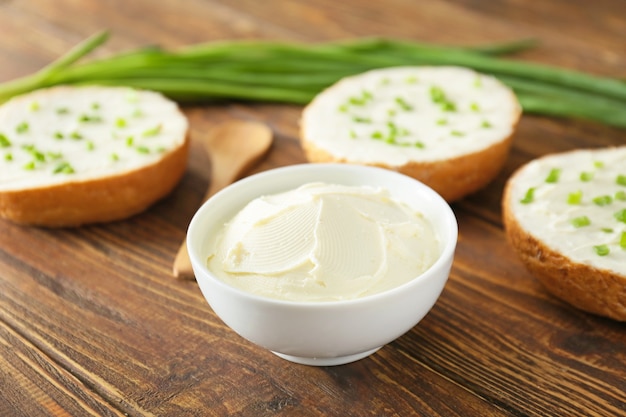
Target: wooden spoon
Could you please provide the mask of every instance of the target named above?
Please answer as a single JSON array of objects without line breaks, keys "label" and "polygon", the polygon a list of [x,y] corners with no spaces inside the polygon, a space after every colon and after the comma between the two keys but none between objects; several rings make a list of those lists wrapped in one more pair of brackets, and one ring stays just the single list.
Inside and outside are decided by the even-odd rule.
[{"label": "wooden spoon", "polygon": [[[201,142],[211,159],[211,176],[210,185],[204,197],[203,202],[207,200],[214,194],[239,178],[266,154],[272,143],[272,134],[271,129],[262,123],[246,121],[232,120],[220,124],[212,130]],[[190,279],[194,277],[193,271],[187,250],[186,241],[184,241],[178,252],[173,265],[173,275],[178,278]]]}]

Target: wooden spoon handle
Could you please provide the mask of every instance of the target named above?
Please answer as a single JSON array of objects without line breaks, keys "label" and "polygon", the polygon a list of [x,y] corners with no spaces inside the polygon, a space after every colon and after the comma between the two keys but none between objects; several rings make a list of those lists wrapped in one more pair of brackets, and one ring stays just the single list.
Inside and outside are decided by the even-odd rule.
[{"label": "wooden spoon handle", "polygon": [[[181,245],[175,258],[173,266],[173,274],[176,278],[183,279],[191,279],[195,276],[192,267],[187,248],[186,240],[184,240]],[[232,182],[236,179],[233,174],[232,178],[216,178],[212,179],[209,189],[203,198],[203,202],[207,201],[211,196]]]},{"label": "wooden spoon handle", "polygon": [[176,278],[185,279],[191,279],[194,275],[192,267],[187,248],[186,240],[184,240],[179,249],[174,262],[173,269],[173,273]]},{"label": "wooden spoon handle", "polygon": [[[210,136],[206,137],[203,143],[212,161],[212,176],[209,189],[204,197],[203,202],[207,201],[211,196],[239,178],[263,157],[270,147],[272,142],[272,132],[266,125],[254,122],[230,121],[222,124],[216,128]],[[193,279],[194,275],[185,240],[180,247],[173,264],[173,274],[175,278]],[[214,154],[212,147],[217,145],[213,140],[222,140],[221,152]]]}]

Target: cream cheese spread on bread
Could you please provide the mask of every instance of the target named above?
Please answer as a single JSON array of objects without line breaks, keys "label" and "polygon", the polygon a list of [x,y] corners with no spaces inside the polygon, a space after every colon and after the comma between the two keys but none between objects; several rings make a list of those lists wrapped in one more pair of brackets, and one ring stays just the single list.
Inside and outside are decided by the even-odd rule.
[{"label": "cream cheese spread on bread", "polygon": [[49,186],[70,181],[82,181],[114,175],[139,168],[155,162],[172,149],[180,147],[185,140],[188,122],[175,103],[154,92],[137,90],[124,87],[58,87],[34,92],[11,100],[0,107],[0,191],[15,190]]},{"label": "cream cheese spread on bread", "polygon": [[523,229],[541,241],[548,247],[561,253],[572,261],[626,275],[626,147],[589,150],[579,150],[552,155],[533,160],[519,170],[512,178],[508,204],[513,216]]},{"label": "cream cheese spread on bread", "polygon": [[366,164],[381,164],[396,167],[415,161],[441,161],[480,151],[511,136],[521,111],[516,98],[510,89],[493,77],[460,67],[396,67],[374,70],[343,79],[320,94],[307,106],[302,115],[302,139],[327,152],[337,159]]}]

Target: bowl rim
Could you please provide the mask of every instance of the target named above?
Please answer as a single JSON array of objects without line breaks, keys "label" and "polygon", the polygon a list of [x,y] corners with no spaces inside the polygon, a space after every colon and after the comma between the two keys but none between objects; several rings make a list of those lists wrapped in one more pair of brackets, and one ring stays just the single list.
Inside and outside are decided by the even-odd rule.
[{"label": "bowl rim", "polygon": [[[437,270],[443,268],[447,269],[447,263],[453,260],[458,238],[458,221],[449,203],[434,190],[422,182],[405,174],[384,168],[374,166],[340,163],[302,163],[273,168],[242,178],[219,191],[201,205],[194,214],[188,226],[186,241],[189,255],[193,265],[201,265],[204,273],[200,278],[196,274],[196,281],[209,280],[223,289],[245,298],[261,303],[284,306],[310,308],[343,307],[374,302],[393,296],[400,292],[404,292],[405,288],[425,280]],[[444,244],[440,254],[436,261],[426,270],[417,276],[402,284],[381,292],[355,298],[343,300],[305,301],[286,300],[258,295],[230,285],[217,277],[202,263],[194,249],[197,246],[194,239],[196,226],[200,223],[204,213],[210,210],[212,206],[224,196],[257,181],[295,171],[304,171],[308,169],[317,170],[343,170],[380,172],[382,175],[395,176],[400,179],[414,183],[422,193],[429,194],[429,199],[439,206],[444,215],[448,228],[439,235]]]}]

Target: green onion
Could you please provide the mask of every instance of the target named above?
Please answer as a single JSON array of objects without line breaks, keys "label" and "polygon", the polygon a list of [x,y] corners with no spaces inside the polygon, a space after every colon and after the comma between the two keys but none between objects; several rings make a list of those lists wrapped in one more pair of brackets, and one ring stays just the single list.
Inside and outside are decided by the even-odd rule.
[{"label": "green onion", "polygon": [[528,204],[534,201],[534,194],[535,188],[531,188],[533,187],[529,188],[525,194],[525,196],[519,201],[523,204]]},{"label": "green onion", "polygon": [[567,199],[567,203],[571,205],[577,205],[581,203],[582,197],[582,192],[583,191],[579,190],[577,191],[569,194]]},{"label": "green onion", "polygon": [[610,250],[608,246],[603,244],[604,245],[599,245],[593,246],[594,251],[595,251],[598,256],[605,256],[609,254],[610,252]]},{"label": "green onion", "polygon": [[596,205],[600,206],[604,206],[608,205],[612,203],[613,199],[610,195],[604,195],[593,198],[592,202],[593,201]]},{"label": "green onion", "polygon": [[591,223],[590,219],[586,216],[579,216],[581,217],[572,218],[571,223],[574,227],[578,228],[590,225]]},{"label": "green onion", "polygon": [[19,133],[24,133],[28,131],[29,129],[29,124],[26,122],[20,122],[16,127],[16,132]]},{"label": "green onion", "polygon": [[622,231],[620,239],[619,244],[622,249],[626,249],[626,231]]},{"label": "green onion", "polygon": [[626,223],[626,209],[623,209],[619,211],[615,213],[614,212],[614,216],[618,221]]},{"label": "green onion", "polygon": [[593,178],[593,173],[589,172],[581,172],[580,176],[580,180],[584,182],[588,182],[592,180]]},{"label": "green onion", "polygon": [[561,173],[561,169],[555,168],[553,170],[552,168],[545,180],[546,183],[554,183],[558,182]]},{"label": "green onion", "polygon": [[145,130],[142,134],[143,137],[148,137],[155,136],[159,134],[162,128],[162,126],[160,123],[152,128]]},{"label": "green onion", "polygon": [[[360,38],[343,41],[312,44],[270,41],[226,41],[202,43],[175,50],[166,50],[155,47],[138,49],[84,62],[79,61],[108,40],[108,32],[100,32],[90,37],[53,62],[36,73],[0,84],[0,103],[14,96],[37,89],[62,84],[117,85],[154,90],[182,102],[233,100],[280,102],[294,104],[306,104],[318,93],[341,78],[377,68],[417,65],[451,65],[467,67],[496,77],[515,91],[525,113],[551,116],[586,119],[619,127],[626,127],[626,83],[617,78],[597,76],[583,72],[502,57],[536,45],[534,40],[528,40],[470,47],[456,47],[385,38]],[[444,110],[453,111],[456,107],[448,99],[439,103]],[[481,79],[477,76],[475,86],[481,87]]]},{"label": "green onion", "polygon": [[617,191],[615,195],[615,199],[621,201],[626,201],[626,191]]},{"label": "green onion", "polygon": [[623,186],[626,186],[626,175],[618,175],[616,179],[616,183]]},{"label": "green onion", "polygon": [[63,162],[58,165],[57,165],[53,171],[53,173],[58,174],[58,173],[71,174],[75,172],[74,168],[67,162]]},{"label": "green onion", "polygon": [[11,146],[11,142],[5,134],[0,133],[0,147],[9,147]]}]

